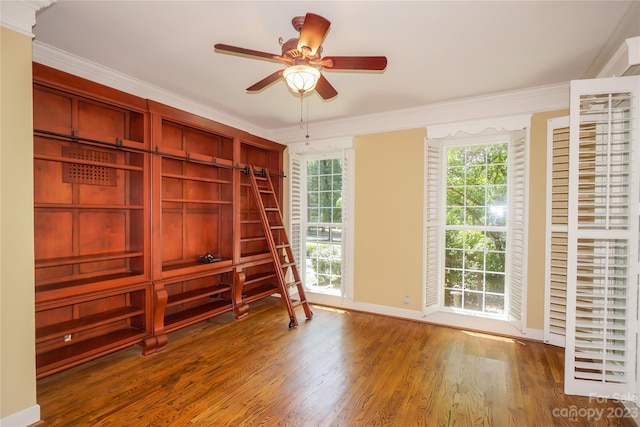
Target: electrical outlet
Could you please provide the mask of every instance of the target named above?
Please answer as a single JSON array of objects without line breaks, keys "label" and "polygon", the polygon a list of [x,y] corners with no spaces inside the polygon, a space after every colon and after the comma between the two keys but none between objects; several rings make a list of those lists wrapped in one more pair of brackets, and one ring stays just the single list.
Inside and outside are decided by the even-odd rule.
[{"label": "electrical outlet", "polygon": [[410,299],[409,296],[405,296],[403,301],[404,303],[404,304],[408,305],[410,303]]},{"label": "electrical outlet", "polygon": [[67,342],[71,341],[72,339],[72,334],[66,334],[64,337],[64,341]]}]

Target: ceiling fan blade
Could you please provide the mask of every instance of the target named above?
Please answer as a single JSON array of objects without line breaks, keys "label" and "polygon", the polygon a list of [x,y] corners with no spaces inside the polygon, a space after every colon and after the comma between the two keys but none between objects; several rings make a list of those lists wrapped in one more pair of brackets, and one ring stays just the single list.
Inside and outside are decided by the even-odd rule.
[{"label": "ceiling fan blade", "polygon": [[322,98],[326,100],[335,97],[338,93],[335,88],[331,85],[325,77],[321,74],[315,89]]},{"label": "ceiling fan blade", "polygon": [[298,50],[302,52],[303,48],[309,50],[309,56],[314,56],[321,45],[330,26],[330,21],[321,16],[311,13],[307,13],[305,17],[304,24],[300,31],[300,36],[298,40]]},{"label": "ceiling fan blade", "polygon": [[247,91],[251,92],[258,91],[268,86],[274,82],[280,79],[284,70],[280,70],[275,72],[263,79],[246,89]]},{"label": "ceiling fan blade", "polygon": [[279,55],[265,52],[258,51],[250,49],[223,44],[218,43],[214,45],[214,48],[221,51],[231,53],[235,53],[249,56],[254,57],[280,61],[285,59]]},{"label": "ceiling fan blade", "polygon": [[384,70],[387,65],[387,58],[384,56],[327,56],[322,58],[321,64],[323,68],[337,70]]}]

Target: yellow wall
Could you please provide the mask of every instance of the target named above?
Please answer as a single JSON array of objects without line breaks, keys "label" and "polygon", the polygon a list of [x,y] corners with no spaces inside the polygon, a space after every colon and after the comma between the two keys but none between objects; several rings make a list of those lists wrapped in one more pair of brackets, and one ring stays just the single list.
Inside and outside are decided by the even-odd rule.
[{"label": "yellow wall", "polygon": [[[355,143],[355,188],[354,301],[417,310],[421,310],[422,280],[423,167],[423,148],[426,132],[424,128],[356,137]],[[409,304],[405,305],[403,299],[409,297]]]},{"label": "yellow wall", "polygon": [[[415,310],[421,310],[422,283],[423,177],[423,143],[428,129],[415,129],[356,137],[356,161],[355,232],[354,301],[359,302]],[[527,328],[543,330],[544,294],[545,214],[546,123],[549,118],[566,115],[568,111],[535,113],[531,121],[529,228],[527,316]],[[405,296],[409,297],[410,303],[405,305],[403,301]]]},{"label": "yellow wall", "polygon": [[35,358],[33,207],[32,76],[32,38],[2,27],[0,31],[0,249],[0,419],[36,405]]}]

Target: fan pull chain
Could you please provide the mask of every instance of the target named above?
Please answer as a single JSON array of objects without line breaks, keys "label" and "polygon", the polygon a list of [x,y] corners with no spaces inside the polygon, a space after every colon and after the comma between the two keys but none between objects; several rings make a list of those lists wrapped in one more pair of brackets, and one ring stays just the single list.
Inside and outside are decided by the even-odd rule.
[{"label": "fan pull chain", "polygon": [[304,128],[303,127],[303,95],[304,94],[300,93],[300,129]]},{"label": "fan pull chain", "polygon": [[306,139],[309,139],[309,102],[307,98],[307,102],[306,119]]},{"label": "fan pull chain", "polygon": [[[303,129],[303,121],[304,123],[303,114],[303,95],[301,92],[300,97],[300,129]],[[306,122],[306,138],[309,139],[309,117],[308,119],[309,113],[309,106],[308,104],[309,102],[307,98]]]}]

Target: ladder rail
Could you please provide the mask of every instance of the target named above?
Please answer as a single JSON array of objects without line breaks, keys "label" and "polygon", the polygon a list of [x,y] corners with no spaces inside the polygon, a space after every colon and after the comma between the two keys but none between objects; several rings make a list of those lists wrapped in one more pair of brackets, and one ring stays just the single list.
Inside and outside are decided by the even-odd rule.
[{"label": "ladder rail", "polygon": [[[280,207],[274,189],[273,184],[267,171],[263,169],[263,177],[257,178],[254,167],[247,167],[252,189],[269,249],[273,260],[281,296],[286,306],[290,320],[289,327],[298,326],[295,308],[299,305],[303,306],[307,319],[311,319],[313,314],[307,300],[306,296],[295,261],[291,247],[283,221]],[[297,287],[298,295],[300,299],[298,305],[292,302],[289,290],[293,286]],[[263,194],[265,197],[270,195],[272,199],[268,206],[264,205]],[[287,270],[293,277],[293,282],[287,283]],[[277,244],[274,237],[274,229],[279,233],[279,241]],[[260,187],[257,179],[264,180],[266,187]],[[274,221],[270,221],[269,214],[275,217]]]}]

